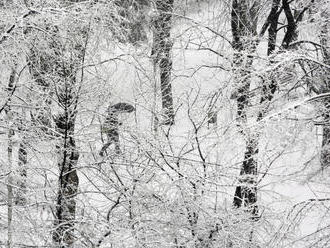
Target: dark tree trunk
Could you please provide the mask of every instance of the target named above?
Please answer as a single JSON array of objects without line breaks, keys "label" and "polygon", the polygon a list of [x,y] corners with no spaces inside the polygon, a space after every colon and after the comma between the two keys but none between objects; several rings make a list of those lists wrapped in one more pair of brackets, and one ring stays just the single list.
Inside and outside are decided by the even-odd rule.
[{"label": "dark tree trunk", "polygon": [[27,149],[25,137],[23,136],[19,146],[18,155],[19,176],[17,196],[16,194],[16,196],[15,203],[19,205],[25,205],[26,203],[26,193],[27,189],[26,186],[27,172],[26,168],[27,162]]},{"label": "dark tree trunk", "polygon": [[[330,167],[330,120],[329,115],[326,115],[325,118],[325,122],[323,128],[322,140],[321,155],[321,167],[323,168]],[[329,101],[328,100],[326,105],[325,103],[325,108],[330,109]]]},{"label": "dark tree trunk", "polygon": [[278,22],[280,14],[281,14],[281,10],[279,10],[280,4],[280,0],[273,0],[272,7],[271,11],[268,18],[269,22],[268,37],[268,48],[267,53],[269,57],[275,50],[276,46],[277,35],[278,29],[277,31],[278,26]]},{"label": "dark tree trunk", "polygon": [[162,106],[164,118],[163,125],[170,125],[174,124],[174,112],[172,90],[171,80],[172,62],[171,54],[172,48],[172,42],[170,33],[172,24],[172,14],[173,10],[174,0],[156,0],[156,7],[159,13],[154,22],[154,37],[152,53],[154,61],[156,68],[159,67],[160,79],[161,86]]},{"label": "dark tree trunk", "polygon": [[[273,0],[272,7],[269,15],[266,22],[262,29],[261,34],[262,36],[268,27],[268,49],[267,53],[270,58],[270,63],[273,63],[273,60],[271,56],[275,53],[278,29],[279,19],[280,14],[284,11],[287,21],[287,26],[280,50],[280,52],[291,48],[292,43],[296,40],[298,36],[298,32],[297,25],[301,21],[305,11],[310,8],[313,1],[306,7],[304,7],[301,11],[297,11],[293,15],[290,5],[290,1],[286,0],[282,0],[282,5],[280,9],[281,0]],[[267,111],[270,103],[271,102],[278,87],[273,75],[270,72],[270,76],[268,79],[263,81],[262,92],[260,103],[262,105],[258,115],[258,122],[262,119]]]},{"label": "dark tree trunk", "polygon": [[240,172],[240,177],[239,181],[240,185],[236,187],[234,202],[233,202],[235,207],[239,208],[243,206],[248,208],[248,211],[252,213],[253,217],[255,217],[258,215],[257,196],[256,178],[257,176],[257,164],[255,156],[258,154],[258,138],[253,138],[248,140],[246,146],[246,152],[245,150],[243,165]]},{"label": "dark tree trunk", "polygon": [[[284,11],[287,21],[287,26],[284,37],[282,41],[281,51],[291,48],[291,43],[297,39],[298,35],[297,25],[302,19],[304,13],[310,6],[305,7],[301,11],[297,11],[295,16],[292,12],[290,5],[290,1],[286,0],[282,0],[282,5],[280,9],[281,0],[273,0],[271,10],[266,22],[263,27],[261,31],[262,36],[268,27],[268,48],[267,53],[270,58],[270,63],[273,63],[271,56],[275,53],[278,29],[279,19],[280,14]],[[262,119],[267,111],[269,104],[272,100],[277,89],[277,84],[271,72],[269,78],[268,76],[268,80],[264,80],[262,88],[262,94],[260,102],[261,106],[262,105],[258,115],[258,122]]]},{"label": "dark tree trunk", "polygon": [[[272,7],[269,15],[266,22],[265,27],[269,25],[268,32],[268,46],[267,55],[270,56],[275,52],[276,46],[278,27],[278,23],[279,17],[282,11],[281,8],[279,11],[280,4],[280,0],[273,0]],[[263,81],[262,90],[262,95],[260,101],[261,106],[261,110],[259,111],[257,119],[258,121],[262,120],[262,119],[267,111],[269,103],[271,102],[277,89],[277,84],[275,80],[271,77],[270,78],[269,76],[270,80],[265,80]],[[269,62],[272,63],[272,61]]]},{"label": "dark tree trunk", "polygon": [[258,214],[257,200],[256,179],[257,173],[257,164],[255,156],[258,154],[258,137],[250,134],[252,133],[244,127],[247,122],[247,114],[246,114],[249,104],[250,79],[251,74],[253,59],[252,55],[255,51],[257,43],[255,39],[256,32],[257,14],[258,10],[256,1],[250,8],[249,5],[249,1],[243,0],[233,0],[232,4],[231,23],[233,39],[234,56],[233,57],[233,70],[235,83],[237,86],[237,119],[239,128],[246,142],[246,150],[244,156],[244,160],[240,171],[239,184],[236,188],[233,203],[236,208],[247,207],[253,218]]},{"label": "dark tree trunk", "polygon": [[57,195],[56,210],[55,229],[53,233],[53,239],[55,243],[64,248],[71,247],[75,240],[74,231],[76,208],[76,202],[75,198],[78,190],[79,181],[76,168],[79,157],[79,153],[77,149],[73,135],[74,135],[74,117],[66,112],[64,114],[57,117],[56,120],[56,126],[58,131],[61,136],[61,144],[57,147],[60,158],[58,164],[60,170],[58,194]]},{"label": "dark tree trunk", "polygon": [[248,1],[244,0],[243,1],[233,0],[232,4],[231,21],[233,40],[234,55],[233,56],[233,71],[235,83],[237,86],[237,117],[240,128],[246,121],[246,113],[249,102],[250,78],[253,60],[252,54],[255,52],[257,41],[254,39],[256,34],[256,26],[257,16],[256,18],[257,8],[253,5],[250,10],[248,5]]},{"label": "dark tree trunk", "polygon": [[297,31],[297,23],[291,10],[290,5],[290,1],[286,0],[283,0],[282,3],[283,9],[288,23],[287,24],[287,30],[284,37],[282,42],[282,46],[284,49],[288,49],[292,41],[294,41],[297,37],[298,36]]}]

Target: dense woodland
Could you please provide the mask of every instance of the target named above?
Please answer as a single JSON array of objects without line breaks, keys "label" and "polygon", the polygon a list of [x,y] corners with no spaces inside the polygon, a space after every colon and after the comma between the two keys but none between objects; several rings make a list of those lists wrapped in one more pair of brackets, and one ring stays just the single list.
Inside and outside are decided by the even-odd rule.
[{"label": "dense woodland", "polygon": [[0,231],[0,246],[8,248],[34,247],[83,248],[167,248],[325,248],[330,246],[330,0],[0,0]]}]

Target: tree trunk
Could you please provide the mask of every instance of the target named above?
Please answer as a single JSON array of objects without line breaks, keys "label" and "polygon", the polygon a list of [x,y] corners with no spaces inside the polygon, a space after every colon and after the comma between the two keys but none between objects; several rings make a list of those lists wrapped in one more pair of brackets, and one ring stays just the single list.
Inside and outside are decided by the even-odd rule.
[{"label": "tree trunk", "polygon": [[63,115],[60,115],[56,120],[56,126],[58,131],[61,135],[61,144],[57,148],[59,155],[58,165],[60,170],[59,183],[59,187],[57,195],[56,209],[55,230],[53,233],[53,241],[62,248],[72,247],[75,240],[74,233],[74,229],[76,209],[76,202],[75,198],[78,190],[79,181],[76,168],[79,157],[79,153],[76,147],[75,141],[73,136],[74,132],[74,120],[67,112]]},{"label": "tree trunk", "polygon": [[[328,114],[326,115],[324,115],[325,119],[325,120],[323,128],[322,140],[321,155],[321,167],[324,168],[330,167],[330,119]],[[325,106],[325,108],[330,109],[330,101],[328,100],[323,100],[327,103],[323,106]]]},{"label": "tree trunk", "polygon": [[236,187],[234,199],[234,206],[238,208],[242,207],[246,207],[248,211],[252,214],[253,218],[256,218],[258,214],[258,206],[256,205],[257,201],[257,189],[256,185],[257,181],[257,162],[255,157],[258,153],[258,137],[250,138],[246,143],[246,152],[245,150],[243,165],[240,172],[240,176],[239,181],[240,185]]},{"label": "tree trunk", "polygon": [[[78,190],[79,180],[77,172],[77,167],[79,156],[79,152],[76,146],[76,142],[74,137],[76,116],[81,84],[83,79],[83,67],[85,56],[85,50],[87,45],[89,29],[84,26],[77,28],[71,35],[80,37],[80,39],[75,40],[67,44],[67,50],[63,52],[60,47],[57,47],[54,43],[54,48],[61,57],[56,58],[63,63],[56,63],[56,70],[57,76],[60,81],[56,84],[57,101],[61,110],[59,114],[54,117],[56,128],[59,135],[59,142],[56,147],[59,155],[58,166],[60,171],[59,178],[59,186],[57,196],[55,222],[54,220],[55,230],[53,233],[53,239],[54,243],[62,248],[72,247],[76,239],[74,233],[76,209],[76,197]],[[78,80],[78,71],[81,71],[80,82]],[[70,56],[65,56],[67,51]]]},{"label": "tree trunk", "polygon": [[171,34],[170,34],[172,23],[172,14],[173,10],[174,0],[156,0],[156,8],[159,13],[154,22],[154,37],[152,53],[154,60],[155,68],[159,67],[162,101],[162,106],[164,118],[163,125],[170,125],[174,124],[174,112],[172,90],[171,80],[172,62],[171,54],[172,46]]},{"label": "tree trunk", "polygon": [[252,55],[255,51],[257,43],[254,37],[256,34],[257,12],[257,2],[254,2],[250,8],[248,0],[233,0],[232,4],[231,23],[232,28],[234,53],[233,60],[233,68],[234,78],[237,89],[237,118],[239,129],[246,141],[246,150],[244,156],[244,160],[240,171],[239,184],[236,188],[233,203],[234,206],[238,208],[246,206],[254,218],[258,214],[257,201],[256,179],[257,173],[257,163],[255,157],[258,152],[258,136],[250,133],[250,130],[246,129],[247,117],[247,113],[249,102],[250,81],[253,59]]},{"label": "tree trunk", "polygon": [[278,23],[279,17],[282,11],[280,9],[279,11],[280,4],[280,0],[273,0],[271,11],[268,18],[269,20],[268,39],[268,46],[267,55],[270,56],[275,51],[276,45],[277,36],[278,28]]},{"label": "tree trunk", "polygon": [[[241,130],[245,138],[246,144],[243,165],[240,172],[240,177],[239,181],[241,185],[236,188],[234,200],[234,206],[238,207],[245,206],[252,215],[254,220],[258,216],[257,195],[256,179],[258,171],[256,157],[258,154],[258,147],[260,130]],[[246,8],[247,4],[244,0],[239,2],[234,0],[233,3],[232,22],[232,26],[234,41],[234,45],[238,51],[245,50],[241,36],[247,33],[251,35],[256,31],[250,28],[250,33],[246,28],[256,26],[250,24],[243,26],[244,22],[249,23],[249,20],[256,20],[256,16],[248,18],[245,13],[249,13]],[[271,11],[261,32],[263,34],[268,27],[268,48],[267,52],[268,56],[272,55],[275,51],[278,28],[278,20],[282,10],[279,8],[280,0],[273,0]],[[297,37],[297,22],[301,20],[298,16],[296,21],[292,14],[288,0],[282,0],[283,7],[288,23],[288,27],[282,42],[282,49],[288,49],[291,44]],[[271,76],[269,80],[263,82],[261,99],[260,100],[261,108],[257,116],[257,122],[262,120],[277,89],[276,81]],[[246,122],[246,109],[248,105],[248,94],[250,83],[247,82],[238,90],[239,96],[237,100],[238,104],[238,120],[244,123]],[[246,81],[250,77],[246,73],[249,72],[251,65],[248,70],[245,69],[245,73],[238,73],[236,76],[244,77]],[[239,59],[234,65],[246,68],[239,62],[243,59]],[[238,27],[244,26],[243,31]],[[252,65],[252,60],[247,62]],[[240,24],[240,20],[245,21]]]},{"label": "tree trunk", "polygon": [[282,46],[284,49],[288,49],[292,41],[296,40],[297,36],[298,38],[297,29],[297,22],[300,20],[295,20],[292,12],[290,6],[290,2],[292,1],[287,0],[283,0],[282,3],[283,9],[288,23],[287,26],[287,30],[284,37],[282,42]]},{"label": "tree trunk", "polygon": [[[270,12],[265,25],[269,25],[268,32],[268,44],[267,55],[270,56],[275,52],[276,46],[278,27],[278,23],[279,17],[282,11],[281,8],[279,11],[280,4],[280,0],[273,0],[272,7]],[[273,98],[275,93],[277,89],[277,83],[274,79],[270,72],[270,80],[263,80],[262,89],[262,94],[260,100],[261,109],[260,110],[258,114],[257,121],[258,121],[262,120],[264,116],[267,111],[269,104]],[[269,62],[272,63],[272,61]]]},{"label": "tree trunk", "polygon": [[[330,98],[323,99],[323,111],[322,109],[324,121],[322,140],[321,155],[321,164],[322,168],[330,167]],[[320,40],[321,40],[323,60],[326,65],[330,66],[330,47],[329,36],[330,22],[329,18],[330,10],[324,10],[321,15],[324,19],[322,27]],[[330,92],[330,68],[323,68],[324,72],[324,78],[325,89],[323,93]]]},{"label": "tree trunk", "polygon": [[[56,128],[58,135],[58,143],[56,146],[57,152],[59,156],[58,162],[59,172],[59,186],[57,196],[55,222],[54,220],[55,229],[53,233],[53,239],[54,243],[62,248],[72,247],[75,240],[74,231],[76,208],[76,196],[78,191],[79,179],[77,173],[77,167],[79,156],[74,136],[76,115],[77,115],[77,107],[79,95],[79,90],[76,92],[77,84],[77,69],[83,62],[84,50],[83,46],[80,47],[81,51],[77,49],[78,45],[74,47],[78,50],[72,52],[70,59],[68,59],[63,63],[56,64],[58,77],[61,81],[57,84],[56,90],[57,94],[57,100],[61,109],[60,113],[53,118],[55,122]],[[63,58],[65,58],[62,53]]]},{"label": "tree trunk", "polygon": [[13,242],[12,238],[13,232],[12,222],[13,214],[13,190],[12,183],[13,185],[12,174],[12,155],[13,149],[12,140],[13,133],[12,129],[9,129],[8,132],[8,150],[7,148],[8,154],[8,161],[9,173],[7,183],[7,189],[8,193],[7,198],[7,215],[8,215],[7,219],[8,223],[7,230],[7,246],[8,248],[12,248],[13,246]]},{"label": "tree trunk", "polygon": [[8,124],[7,123],[8,129],[8,145],[7,149],[8,163],[8,170],[9,172],[7,180],[7,248],[13,248],[13,238],[12,240],[13,232],[12,220],[13,218],[13,197],[14,199],[13,188],[13,146],[12,138],[14,135],[14,130],[12,129],[13,115],[10,105],[12,99],[10,98],[12,97],[16,87],[15,84],[16,72],[16,68],[12,70],[9,79],[7,90],[8,100],[5,110],[6,115]]},{"label": "tree trunk", "polygon": [[15,204],[20,205],[25,205],[26,203],[26,193],[27,189],[26,186],[27,172],[26,168],[27,162],[27,150],[25,137],[22,137],[22,141],[20,143],[18,153],[18,159],[19,173],[18,190],[15,199]]}]

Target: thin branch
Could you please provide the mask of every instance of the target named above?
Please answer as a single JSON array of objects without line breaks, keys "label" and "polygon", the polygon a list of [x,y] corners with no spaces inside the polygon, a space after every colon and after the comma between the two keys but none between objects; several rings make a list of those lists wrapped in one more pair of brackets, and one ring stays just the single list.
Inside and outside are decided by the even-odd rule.
[{"label": "thin branch", "polygon": [[[17,23],[14,24],[6,31],[0,36],[2,36],[0,40],[0,44],[1,44],[5,41],[6,41],[10,33],[14,30],[17,25]],[[33,14],[38,14],[40,13],[34,10],[29,10],[29,12],[25,14],[20,18],[23,19],[24,19],[29,16]]]}]

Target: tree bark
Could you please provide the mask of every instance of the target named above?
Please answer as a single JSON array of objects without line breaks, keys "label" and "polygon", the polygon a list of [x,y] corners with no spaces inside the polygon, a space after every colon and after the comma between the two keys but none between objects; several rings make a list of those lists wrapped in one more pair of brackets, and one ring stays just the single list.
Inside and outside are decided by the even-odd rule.
[{"label": "tree bark", "polygon": [[64,115],[60,115],[56,120],[56,126],[58,131],[61,136],[62,142],[57,148],[60,158],[58,162],[58,166],[60,170],[59,183],[59,187],[57,195],[56,209],[55,230],[53,233],[53,241],[62,248],[72,247],[75,240],[74,231],[76,208],[76,202],[75,198],[78,190],[79,180],[76,167],[79,159],[79,153],[77,149],[73,135],[74,135],[74,117],[65,112]]},{"label": "tree bark", "polygon": [[156,7],[158,12],[158,16],[154,19],[154,33],[152,55],[154,58],[154,62],[155,66],[159,68],[160,80],[161,86],[162,106],[164,118],[163,125],[170,125],[174,124],[174,113],[173,100],[171,80],[172,62],[171,54],[172,48],[172,42],[170,33],[172,24],[172,15],[174,3],[174,0],[156,0]]},{"label": "tree bark", "polygon": [[247,118],[247,113],[249,102],[250,81],[253,59],[252,55],[255,51],[257,43],[255,37],[256,33],[257,11],[256,1],[250,8],[248,0],[233,0],[232,4],[231,23],[233,39],[234,56],[233,57],[233,66],[234,80],[237,86],[237,116],[238,126],[246,142],[246,149],[244,155],[244,160],[241,167],[239,179],[239,184],[236,188],[233,203],[236,208],[246,207],[253,217],[257,216],[258,211],[257,202],[256,177],[257,175],[257,163],[255,157],[258,152],[258,137],[250,133],[251,132],[246,128]]},{"label": "tree bark", "polygon": [[256,218],[258,214],[257,197],[257,188],[256,184],[257,172],[257,162],[255,157],[258,153],[258,138],[250,138],[246,143],[246,152],[245,150],[243,165],[240,172],[240,180],[239,178],[240,186],[236,186],[236,189],[233,204],[234,202],[234,206],[238,208],[243,206],[247,207],[248,211],[252,214],[253,218]]},{"label": "tree bark", "polygon": [[[322,113],[324,121],[322,140],[321,155],[321,164],[322,168],[330,167],[330,98],[323,99],[323,108]],[[330,46],[329,42],[330,38],[329,36],[330,22],[329,18],[330,10],[325,10],[320,14],[325,20],[322,26],[320,41],[321,39],[321,45],[324,64],[329,65],[330,67]],[[320,93],[325,93],[330,92],[330,68],[323,68],[324,74],[324,82],[325,86],[323,92]]]},{"label": "tree bark", "polygon": [[288,49],[291,42],[295,40],[297,37],[297,23],[291,10],[290,6],[290,2],[287,0],[282,0],[282,4],[285,15],[288,23],[287,26],[287,30],[284,37],[282,42],[282,46],[284,49]]},{"label": "tree bark", "polygon": [[26,186],[27,172],[26,168],[27,162],[27,150],[25,137],[23,136],[19,146],[18,155],[19,176],[18,187],[18,189],[15,200],[15,204],[20,205],[25,205],[26,203],[26,193],[27,189]]},{"label": "tree bark", "polygon": [[[265,25],[269,25],[268,30],[268,44],[267,55],[270,56],[275,52],[276,46],[278,27],[278,23],[279,17],[283,9],[279,9],[280,5],[280,0],[273,0],[272,7],[270,13],[268,17]],[[261,109],[258,114],[257,121],[258,121],[262,120],[266,112],[267,112],[268,106],[271,101],[272,100],[277,89],[277,83],[274,78],[273,79],[271,75],[270,80],[265,80],[263,81],[262,90],[262,94],[260,100]],[[272,61],[269,62],[272,63]]]}]

